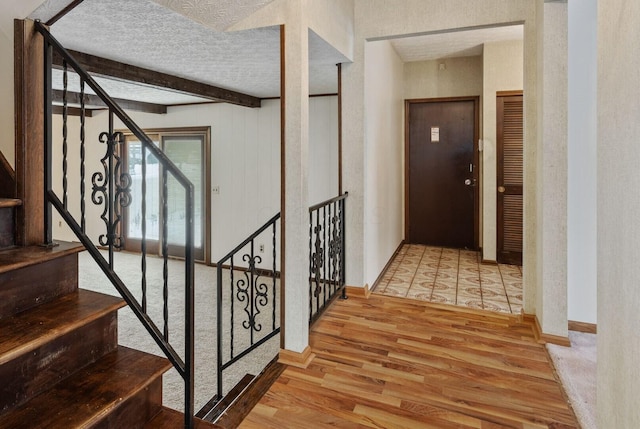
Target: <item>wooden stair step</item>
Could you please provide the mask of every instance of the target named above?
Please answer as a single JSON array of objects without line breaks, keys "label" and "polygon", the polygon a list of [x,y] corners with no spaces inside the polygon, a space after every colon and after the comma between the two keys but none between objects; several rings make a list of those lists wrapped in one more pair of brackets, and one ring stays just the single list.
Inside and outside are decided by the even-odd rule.
[{"label": "wooden stair step", "polygon": [[86,290],[79,290],[72,293],[0,321],[0,378],[5,381],[0,387],[0,414],[5,412],[47,389],[79,369],[95,361],[117,347],[117,310],[125,305],[122,299]]},{"label": "wooden stair step", "polygon": [[0,319],[8,317],[33,307],[53,300],[58,297],[76,291],[78,286],[78,253],[85,248],[80,244],[74,243],[61,242],[57,247],[47,248],[39,246],[15,247],[0,251]]},{"label": "wooden stair step", "polygon": [[162,398],[162,380],[161,375],[172,367],[168,360],[146,353],[120,346],[114,351],[104,356],[94,363],[78,371],[66,379],[22,405],[0,417],[0,428],[5,429],[110,428],[141,428],[160,411]]},{"label": "wooden stair step", "polygon": [[195,416],[210,422],[215,422],[217,419],[234,402],[251,383],[255,378],[255,376],[251,374],[246,374],[223,398],[219,398],[216,394]]},{"label": "wooden stair step", "polygon": [[[144,426],[144,429],[175,429],[184,427],[184,414],[175,410],[169,408],[163,407],[155,417]],[[197,429],[222,429],[222,427],[209,422],[204,421],[195,417],[194,426]]]},{"label": "wooden stair step", "polygon": [[[237,397],[233,397],[231,402],[227,405],[215,419],[206,418],[207,421],[213,421],[218,425],[225,428],[229,428],[238,427],[273,384],[288,366],[278,362],[278,356],[276,356],[258,376],[254,377],[248,385],[241,390]],[[214,416],[211,412],[209,416]]]},{"label": "wooden stair step", "polygon": [[5,208],[16,207],[22,205],[22,201],[20,199],[10,198],[0,198],[0,208]]},{"label": "wooden stair step", "polygon": [[54,247],[34,246],[19,247],[6,250],[0,252],[0,273],[2,273],[57,259],[63,256],[72,254],[76,254],[84,250],[84,246],[79,243],[56,241],[58,245]]}]

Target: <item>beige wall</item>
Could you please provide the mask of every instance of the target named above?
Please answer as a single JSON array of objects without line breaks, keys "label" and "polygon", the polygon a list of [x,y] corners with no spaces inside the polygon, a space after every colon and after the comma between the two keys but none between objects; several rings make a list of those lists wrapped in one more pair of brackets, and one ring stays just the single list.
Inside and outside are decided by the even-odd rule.
[{"label": "beige wall", "polygon": [[365,240],[370,246],[366,255],[365,284],[372,285],[380,273],[380,267],[385,265],[403,239],[403,205],[404,195],[403,186],[404,170],[403,155],[404,151],[403,126],[403,63],[389,41],[366,43],[365,103],[367,107],[366,130],[366,151],[365,158],[366,170],[365,201],[370,210],[365,227]]},{"label": "beige wall", "polygon": [[[410,62],[404,64],[404,99],[449,97],[464,96],[480,96],[482,92],[483,71],[482,56],[471,56],[467,57],[450,58],[428,61]],[[440,70],[440,64],[444,64],[445,70]]]},{"label": "beige wall", "polygon": [[3,58],[0,62],[0,149],[13,167],[15,159],[15,137],[14,106],[14,64],[13,59],[14,43],[13,39],[14,29],[14,19],[24,19],[45,0],[22,0],[18,1],[0,1],[0,58]]},{"label": "beige wall", "polygon": [[638,144],[640,138],[640,88],[638,84],[640,65],[638,42],[640,38],[640,3],[635,0],[598,0],[598,119],[597,142],[598,210],[597,216],[598,234],[598,353],[597,416],[599,428],[640,428],[640,367],[637,362],[640,351],[640,286],[640,266],[638,260],[640,237],[640,194],[636,190],[640,177],[640,152]]},{"label": "beige wall", "polygon": [[482,100],[483,112],[482,187],[482,244],[483,250],[482,259],[495,262],[497,253],[497,163],[496,144],[497,138],[496,93],[502,91],[523,89],[523,41],[505,41],[507,42],[488,43],[484,45],[483,56],[483,96]]}]

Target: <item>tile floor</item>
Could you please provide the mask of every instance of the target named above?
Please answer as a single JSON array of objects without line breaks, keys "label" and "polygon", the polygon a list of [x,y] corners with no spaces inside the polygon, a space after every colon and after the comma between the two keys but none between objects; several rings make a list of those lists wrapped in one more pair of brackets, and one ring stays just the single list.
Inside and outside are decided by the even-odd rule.
[{"label": "tile floor", "polygon": [[422,245],[409,244],[403,246],[393,260],[374,291],[380,294],[403,297],[439,303],[457,305],[500,312],[519,314],[522,307],[522,271],[520,266],[497,264],[481,264],[479,252],[435,247]]}]

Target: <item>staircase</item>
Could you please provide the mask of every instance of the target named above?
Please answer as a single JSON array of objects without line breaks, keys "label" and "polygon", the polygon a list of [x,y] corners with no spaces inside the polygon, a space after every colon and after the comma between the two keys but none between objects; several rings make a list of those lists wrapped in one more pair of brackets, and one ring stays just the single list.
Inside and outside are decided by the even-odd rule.
[{"label": "staircase", "polygon": [[[20,205],[20,200],[0,198],[0,429],[39,428],[177,428],[185,426],[183,413],[162,407],[162,374],[173,366],[166,359],[117,345],[117,310],[125,305],[122,299],[78,288],[78,253],[84,249],[81,244],[63,243],[51,248],[35,246],[16,247],[14,237],[15,207]],[[213,428],[217,426],[196,419],[195,428]]]}]

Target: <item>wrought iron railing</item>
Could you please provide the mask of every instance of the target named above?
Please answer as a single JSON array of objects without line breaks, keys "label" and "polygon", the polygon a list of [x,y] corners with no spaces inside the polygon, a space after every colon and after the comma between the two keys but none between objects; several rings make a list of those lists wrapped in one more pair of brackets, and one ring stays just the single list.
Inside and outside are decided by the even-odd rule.
[{"label": "wrought iron railing", "polygon": [[348,193],[344,194],[313,206],[309,208],[309,324],[313,323],[319,317],[330,302],[339,295],[346,300],[345,279],[345,203]]},{"label": "wrought iron railing", "polygon": [[223,399],[223,371],[235,364],[275,336],[280,333],[280,278],[278,252],[280,214],[278,213],[225,256],[217,262],[217,400]]},{"label": "wrought iron railing", "polygon": [[[184,400],[185,428],[192,428],[194,423],[194,293],[193,218],[194,196],[193,186],[185,176],[151,140],[105,92],[49,32],[45,26],[37,21],[35,28],[44,37],[45,75],[45,199],[45,241],[52,244],[52,206],[55,208],[121,295],[184,381]],[[133,202],[130,190],[132,178],[124,168],[120,150],[124,142],[123,133],[114,130],[115,117],[142,143],[141,176],[142,197],[140,203],[142,207],[141,226],[141,278],[138,292],[134,294],[117,273],[114,264],[114,251],[123,246],[122,226],[123,210]],[[169,278],[168,249],[169,233],[167,229],[168,209],[167,183],[169,179],[184,192],[184,227],[179,233],[185,245],[184,265],[182,269],[184,274],[184,332],[184,349],[181,356],[169,339]],[[147,154],[155,158],[161,166],[160,173],[161,192],[160,217],[164,220],[160,240],[162,263],[162,285],[147,282],[147,203],[145,197],[147,190]],[[61,189],[53,184],[52,85],[52,57],[55,50],[63,59],[63,72]],[[75,189],[68,180],[70,163],[73,157],[69,156],[70,140],[68,113],[68,79],[71,74],[79,80],[80,99],[79,166],[75,166],[79,176],[79,189]],[[106,259],[87,232],[88,226],[95,223],[87,214],[86,168],[89,163],[88,155],[98,153],[96,142],[105,146],[105,154],[98,160],[103,171],[94,172],[91,176],[91,203],[101,207],[100,219],[106,231],[97,238],[100,246],[107,248]],[[86,87],[95,93],[108,108],[108,130],[95,137],[87,136],[85,125],[86,107],[84,102]],[[162,287],[162,322],[157,322],[147,311],[148,287]],[[79,199],[79,209],[70,207],[70,199]]]}]

